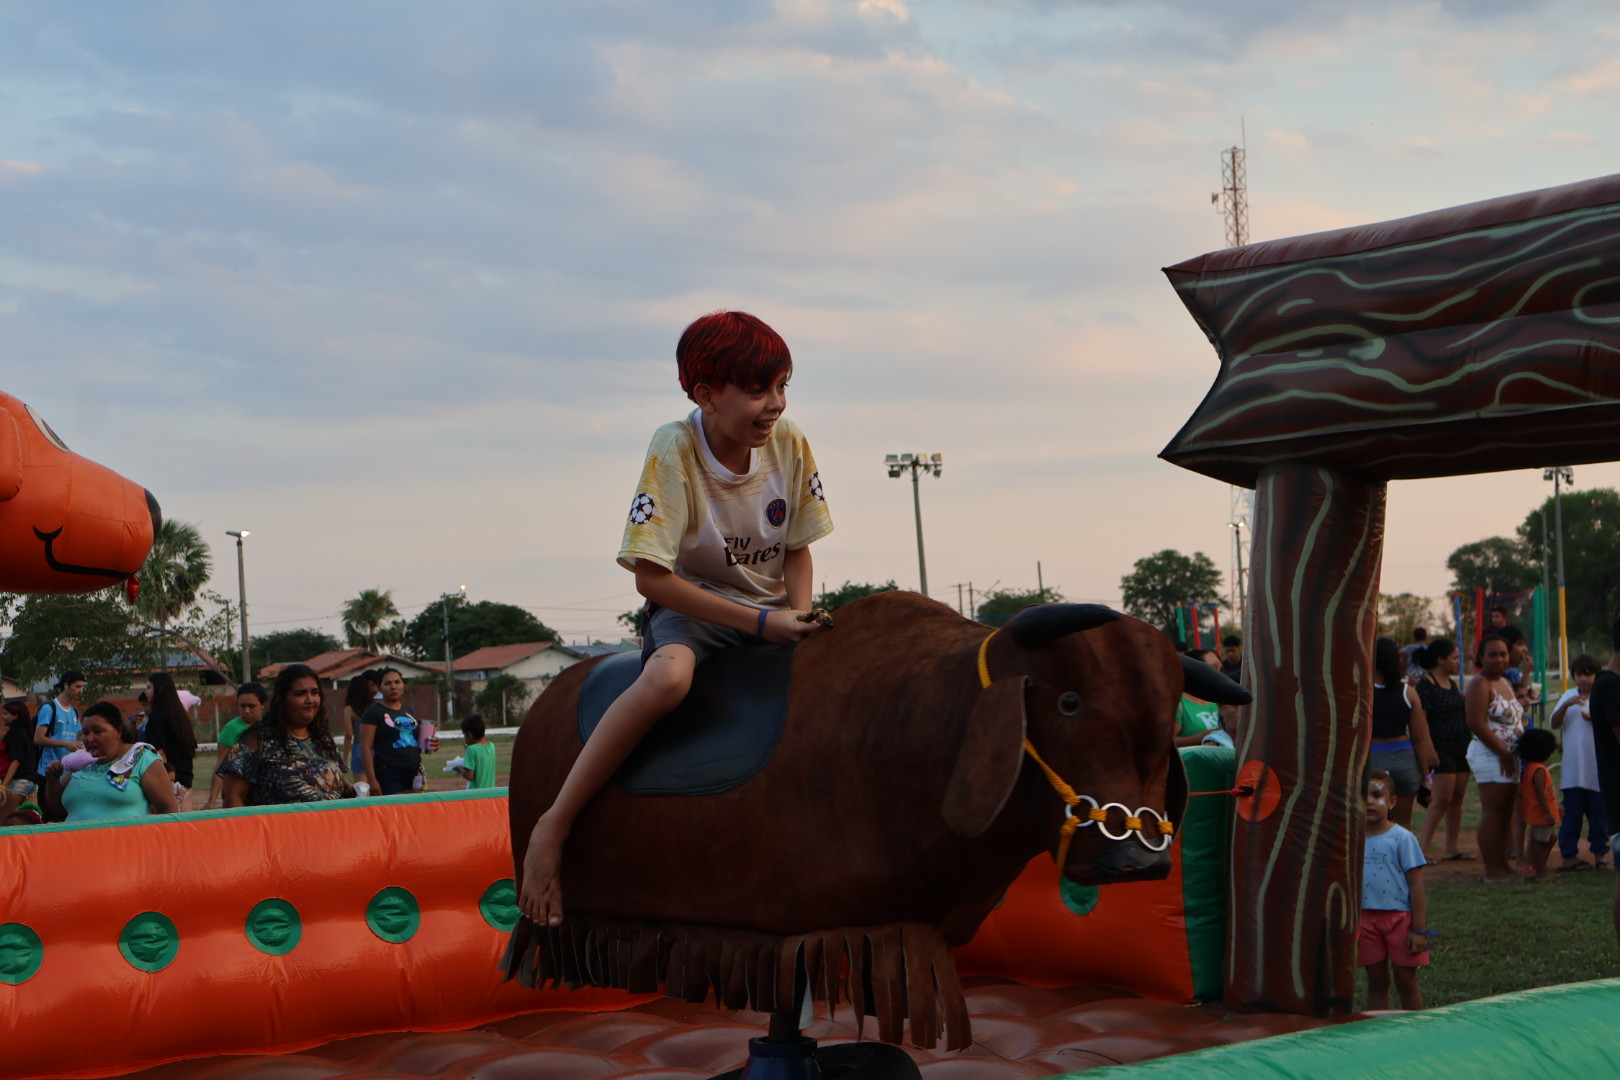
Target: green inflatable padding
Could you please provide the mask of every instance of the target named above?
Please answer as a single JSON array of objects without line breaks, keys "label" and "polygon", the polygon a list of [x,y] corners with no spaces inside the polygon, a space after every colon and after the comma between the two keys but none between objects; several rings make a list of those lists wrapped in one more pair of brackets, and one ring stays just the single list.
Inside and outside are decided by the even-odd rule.
[{"label": "green inflatable padding", "polygon": [[[1187,942],[1195,997],[1202,1002],[1222,997],[1227,908],[1227,882],[1233,810],[1231,795],[1191,795],[1180,830],[1182,893]],[[1210,745],[1184,748],[1180,752],[1190,792],[1227,792],[1235,784],[1236,756],[1232,749]]]},{"label": "green inflatable padding", "polygon": [[1149,1080],[1160,1076],[1206,1080],[1457,1080],[1521,1080],[1558,1077],[1579,1080],[1620,1076],[1620,978],[1534,989],[1425,1011],[1364,1020],[1170,1056],[1136,1064],[1089,1069],[1082,1074],[1063,1074],[1062,1080]]}]

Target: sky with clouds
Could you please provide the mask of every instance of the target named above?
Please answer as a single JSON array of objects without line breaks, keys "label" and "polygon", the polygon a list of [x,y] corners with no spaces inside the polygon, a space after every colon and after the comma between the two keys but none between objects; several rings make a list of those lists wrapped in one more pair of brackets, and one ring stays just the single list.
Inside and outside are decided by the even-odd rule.
[{"label": "sky with clouds", "polygon": [[[959,583],[1034,588],[1037,571],[1070,598],[1115,602],[1133,560],[1168,546],[1229,564],[1229,488],[1156,459],[1208,388],[1217,360],[1159,271],[1224,243],[1211,201],[1224,148],[1246,139],[1253,240],[1331,229],[1620,171],[1611,132],[1620,94],[1620,13],[1588,0],[1328,3],[1323,0],[732,0],[330,4],[289,3],[5,4],[0,25],[0,388],[33,404],[74,448],[141,482],[214,544],[220,591],[234,592],[228,529],[249,528],[248,589],[255,632],[308,625],[336,630],[339,604],[365,587],[391,588],[408,615],[450,588],[527,607],[572,640],[616,635],[615,615],[636,603],[630,576],[612,562],[649,433],[690,409],[675,383],[673,344],[687,321],[719,306],[751,310],[782,331],[796,358],[789,413],[812,438],[839,530],[815,549],[817,580],[917,582],[910,492],[883,469],[885,452],[942,452],[945,469],[921,489],[931,591],[954,604]],[[1536,472],[1392,484],[1383,589],[1440,596],[1450,582],[1444,559],[1459,544],[1512,530],[1549,490]],[[1579,468],[1578,485],[1620,486],[1620,466]]]}]

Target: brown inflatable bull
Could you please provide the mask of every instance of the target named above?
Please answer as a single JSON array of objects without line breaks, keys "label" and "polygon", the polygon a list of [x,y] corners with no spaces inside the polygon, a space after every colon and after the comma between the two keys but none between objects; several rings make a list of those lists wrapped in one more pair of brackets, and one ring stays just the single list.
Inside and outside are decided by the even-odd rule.
[{"label": "brown inflatable bull", "polygon": [[[707,796],[632,796],[612,784],[596,795],[567,842],[561,877],[568,915],[556,930],[520,921],[508,950],[507,973],[532,984],[600,985],[700,998],[711,989],[725,1006],[779,1011],[793,1007],[797,989],[878,1017],[881,1038],[898,1042],[901,1017],[909,1012],[912,1043],[931,1047],[943,1020],[950,1047],[965,1046],[970,1033],[947,946],[968,941],[1030,859],[1046,849],[1073,883],[1098,884],[1165,877],[1170,867],[1167,846],[1186,799],[1185,783],[1172,746],[1172,722],[1183,688],[1210,700],[1246,701],[1242,689],[1205,664],[1186,666],[1164,636],[1148,624],[1095,605],[1058,604],[1028,609],[996,632],[918,594],[885,591],[839,610],[836,626],[796,645],[785,728],[770,762],[742,786]],[[556,677],[528,714],[513,749],[510,808],[518,881],[527,838],[582,748],[575,706],[591,665],[581,664]]]}]

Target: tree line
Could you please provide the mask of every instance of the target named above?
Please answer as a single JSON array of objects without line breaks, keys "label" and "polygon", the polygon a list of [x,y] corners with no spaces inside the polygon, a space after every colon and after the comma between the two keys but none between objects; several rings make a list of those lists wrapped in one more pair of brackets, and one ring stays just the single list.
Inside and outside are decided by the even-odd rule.
[{"label": "tree line", "polygon": [[[194,525],[166,520],[139,575],[139,594],[130,602],[119,586],[88,594],[29,596],[0,594],[0,623],[9,631],[0,654],[0,670],[26,685],[48,680],[70,666],[93,672],[137,673],[159,668],[174,651],[191,652],[228,682],[241,679],[237,605],[207,587],[214,566],[209,548]],[[303,660],[348,645],[424,661],[443,660],[446,620],[453,652],[459,657],[482,647],[541,641],[561,643],[559,634],[521,606],[446,594],[405,620],[388,589],[365,589],[341,606],[343,640],[315,628],[280,630],[251,637],[253,667]],[[1603,642],[1620,605],[1620,492],[1603,488],[1564,494],[1562,520],[1571,640]],[[1546,581],[1556,586],[1557,523],[1551,496],[1508,536],[1492,536],[1457,547],[1447,559],[1454,592],[1503,596],[1527,592]],[[1120,582],[1123,609],[1178,638],[1177,608],[1190,604],[1206,614],[1215,605],[1235,610],[1222,591],[1222,574],[1206,554],[1163,549],[1137,560]],[[1427,597],[1380,595],[1379,633],[1404,639],[1414,625],[1449,625],[1450,616]],[[1062,601],[1058,589],[1006,589],[985,593],[970,616],[997,626],[1030,604]],[[816,595],[815,605],[834,611],[862,597],[899,587],[891,580],[881,583],[846,583]],[[639,611],[628,611],[618,621],[639,632]],[[1214,629],[1204,613],[1201,627]]]},{"label": "tree line", "polygon": [[[164,521],[137,579],[138,594],[130,601],[121,585],[85,594],[31,595],[0,594],[0,624],[8,631],[0,652],[0,671],[25,686],[52,680],[63,670],[76,667],[90,673],[90,693],[120,688],[143,673],[165,667],[176,652],[191,655],[229,684],[245,680],[239,641],[239,609],[234,601],[207,588],[213,569],[212,553],[195,525],[172,519]],[[447,616],[452,648],[458,657],[487,646],[544,641],[561,643],[559,635],[523,607],[489,601],[470,602],[460,593],[443,596],[408,620],[402,619],[389,589],[367,589],[342,605],[344,641],[315,628],[280,630],[250,637],[251,660],[255,671],[269,664],[303,661],[347,645],[419,660],[443,660]]]}]

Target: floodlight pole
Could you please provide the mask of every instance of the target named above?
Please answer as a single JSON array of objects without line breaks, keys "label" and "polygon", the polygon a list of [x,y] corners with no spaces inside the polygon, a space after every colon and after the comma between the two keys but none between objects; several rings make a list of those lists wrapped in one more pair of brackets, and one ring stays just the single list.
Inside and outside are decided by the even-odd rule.
[{"label": "floodlight pole", "polygon": [[1568,686],[1567,624],[1566,585],[1561,507],[1561,489],[1563,485],[1573,485],[1573,468],[1566,466],[1544,469],[1543,480],[1553,480],[1555,488],[1555,527],[1558,582],[1560,657],[1560,686],[1567,691]]},{"label": "floodlight pole", "polygon": [[1236,559],[1236,569],[1237,579],[1236,584],[1239,624],[1238,631],[1241,637],[1246,631],[1246,596],[1242,550],[1243,546],[1242,533],[1245,524],[1242,520],[1229,523],[1229,527],[1234,530]]},{"label": "floodlight pole", "polygon": [[914,509],[918,556],[920,593],[926,596],[928,592],[923,534],[920,506],[920,474],[929,472],[937,478],[942,472],[942,455],[937,453],[931,455],[917,453],[913,454],[889,454],[885,456],[885,463],[891,478],[899,478],[909,469],[913,483]]},{"label": "floodlight pole", "polygon": [[242,665],[241,673],[243,682],[253,682],[253,674],[250,657],[247,609],[245,595],[245,568],[244,539],[250,535],[251,530],[229,530],[226,535],[235,537],[238,560],[239,582],[239,607]]}]

